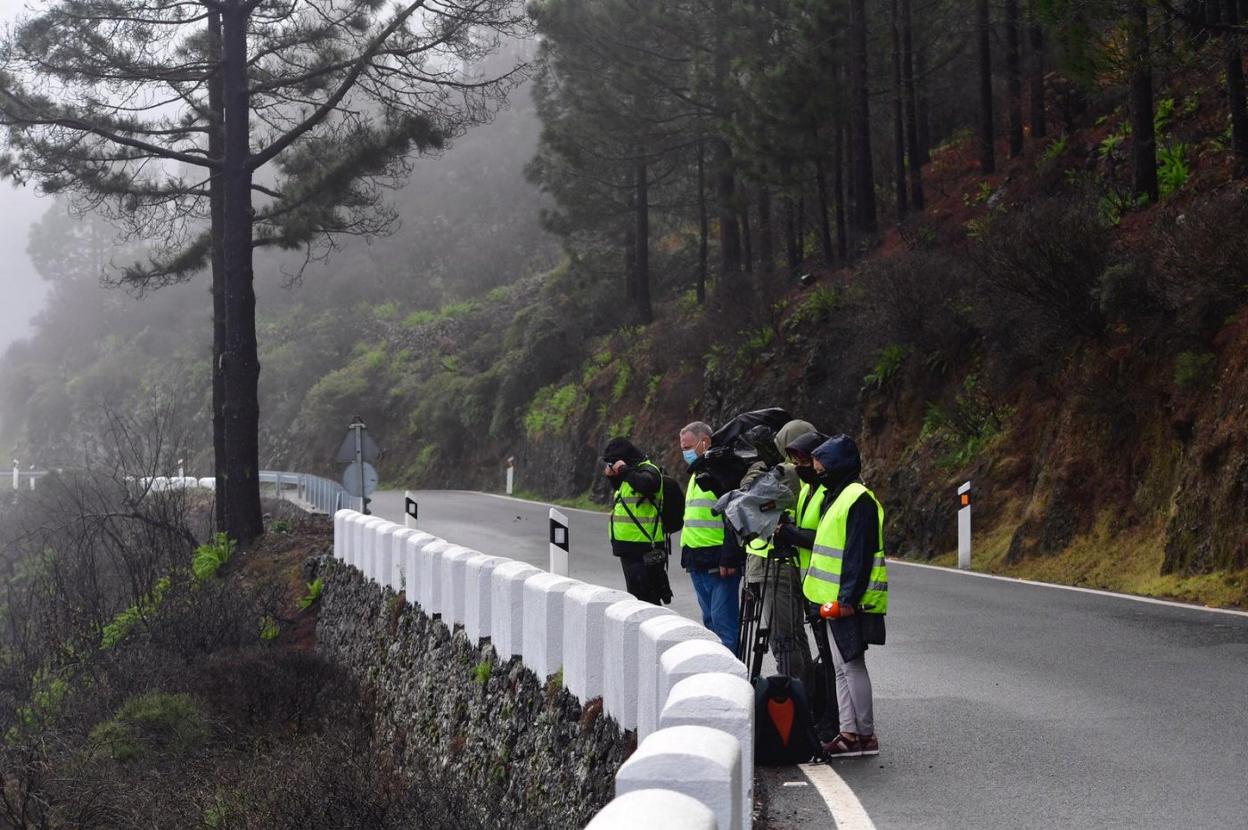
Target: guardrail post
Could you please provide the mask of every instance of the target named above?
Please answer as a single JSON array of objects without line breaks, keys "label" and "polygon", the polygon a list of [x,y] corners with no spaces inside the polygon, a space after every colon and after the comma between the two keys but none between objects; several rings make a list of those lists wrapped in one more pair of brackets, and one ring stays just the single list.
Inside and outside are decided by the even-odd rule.
[{"label": "guardrail post", "polygon": [[583,703],[603,695],[604,679],[604,665],[603,652],[606,624],[606,610],[613,604],[631,599],[625,592],[589,584],[578,584],[570,589],[565,596],[563,635],[563,679],[565,687]]},{"label": "guardrail post", "polygon": [[715,813],[718,830],[743,830],[743,805],[740,799],[742,768],[741,764],[742,746],[734,736],[716,729],[700,726],[677,726],[657,731],[646,738],[618,770],[616,777],[616,794],[621,795],[640,790],[659,788],[680,792],[700,801]]},{"label": "guardrail post", "polygon": [[524,615],[524,584],[528,578],[541,572],[537,567],[521,562],[512,560],[496,566],[491,576],[491,638],[499,659],[504,662],[521,654],[523,649]]},{"label": "guardrail post", "polygon": [[414,606],[420,606],[421,560],[424,548],[438,539],[430,534],[418,531],[414,531],[412,536],[408,537],[405,544],[404,561],[405,596],[408,603]]},{"label": "guardrail post", "polygon": [[563,609],[567,592],[580,583],[559,575],[539,572],[526,580],[523,586],[523,610],[525,622],[522,637],[522,655],[525,665],[543,680],[561,669],[563,665]]},{"label": "guardrail post", "polygon": [[441,538],[436,538],[425,546],[418,561],[420,587],[420,605],[428,616],[432,617],[441,615],[443,611],[441,584],[442,554],[452,546]]},{"label": "guardrail post", "polygon": [[755,696],[753,686],[742,677],[720,673],[700,673],[681,680],[673,687],[659,718],[660,730],[685,725],[704,726],[719,730],[734,736],[741,743],[741,794],[744,816],[752,811],[753,789],[753,745]]},{"label": "guardrail post", "polygon": [[659,716],[662,706],[659,696],[659,682],[660,660],[669,649],[680,643],[695,640],[701,640],[719,643],[718,637],[703,626],[684,617],[672,615],[658,617],[644,621],[639,630],[638,675],[638,714],[637,733],[639,739],[643,739],[658,728]]},{"label": "guardrail post", "polygon": [[639,628],[644,621],[653,617],[675,614],[669,609],[630,598],[607,607],[603,649],[604,667],[604,711],[616,720],[622,729],[631,730],[637,727],[638,662]]},{"label": "guardrail post", "polygon": [[666,830],[717,830],[715,814],[703,803],[685,794],[665,789],[643,789],[629,792],[612,800],[591,820],[584,830],[636,830],[642,828],[662,827]]},{"label": "guardrail post", "polygon": [[467,559],[465,567],[465,633],[471,643],[475,645],[485,638],[492,636],[492,582],[494,569],[508,560],[483,554],[479,554]]}]

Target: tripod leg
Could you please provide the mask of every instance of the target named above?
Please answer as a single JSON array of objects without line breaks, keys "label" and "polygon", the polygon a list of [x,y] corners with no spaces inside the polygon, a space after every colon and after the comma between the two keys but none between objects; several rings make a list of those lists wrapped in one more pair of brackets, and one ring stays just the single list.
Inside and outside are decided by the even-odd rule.
[{"label": "tripod leg", "polygon": [[759,594],[755,616],[757,628],[754,637],[752,659],[750,665],[750,680],[752,681],[761,675],[763,658],[767,650],[770,636],[770,619],[764,625],[762,618],[767,607],[766,600],[768,593],[768,586],[773,566],[772,560],[769,556],[765,561],[763,578]]}]

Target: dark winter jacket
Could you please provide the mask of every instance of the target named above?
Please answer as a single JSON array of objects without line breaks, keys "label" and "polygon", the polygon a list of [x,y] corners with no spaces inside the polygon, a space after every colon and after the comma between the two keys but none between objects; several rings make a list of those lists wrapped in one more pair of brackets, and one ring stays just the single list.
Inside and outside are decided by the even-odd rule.
[{"label": "dark winter jacket", "polygon": [[[882,532],[875,501],[864,492],[851,506],[848,514],[838,602],[857,606],[868,586],[875,553],[879,549]],[[820,479],[827,492],[824,503],[831,505],[850,483],[858,482],[861,472],[861,462],[857,446],[849,436],[841,435],[830,439],[814,451],[813,455],[825,469]],[[884,643],[884,616],[873,614],[855,614],[851,617],[830,621],[832,634],[844,659],[853,660],[865,651],[869,643]]]},{"label": "dark winter jacket", "polygon": [[[626,466],[619,476],[608,477],[612,492],[612,502],[621,485],[626,482],[642,496],[651,496],[659,492],[662,486],[661,476],[655,467],[640,465],[648,459],[642,451],[626,439],[616,438],[609,442],[603,452],[603,464],[612,464],[618,461],[624,461]],[[643,554],[652,547],[649,543],[641,542],[621,541],[612,539],[612,551],[617,557],[627,553]]]}]

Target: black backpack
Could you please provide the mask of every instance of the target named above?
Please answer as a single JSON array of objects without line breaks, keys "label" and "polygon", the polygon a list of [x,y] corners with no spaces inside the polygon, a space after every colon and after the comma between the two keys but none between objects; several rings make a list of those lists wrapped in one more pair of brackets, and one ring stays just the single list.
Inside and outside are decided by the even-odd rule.
[{"label": "black backpack", "polygon": [[756,710],[754,756],[758,766],[776,766],[806,763],[820,754],[820,745],[814,729],[813,718],[804,687],[800,680],[781,675],[754,680]]},{"label": "black backpack", "polygon": [[680,531],[683,527],[684,503],[685,495],[677,481],[660,469],[662,484],[661,490],[660,515],[662,528],[666,535],[671,535]]}]

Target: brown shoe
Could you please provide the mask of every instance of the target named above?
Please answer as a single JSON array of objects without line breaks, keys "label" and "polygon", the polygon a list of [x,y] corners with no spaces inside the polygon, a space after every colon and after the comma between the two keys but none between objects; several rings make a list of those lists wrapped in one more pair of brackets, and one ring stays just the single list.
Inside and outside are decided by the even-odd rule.
[{"label": "brown shoe", "polygon": [[831,740],[823,743],[822,748],[824,755],[829,759],[850,758],[859,757],[863,754],[860,747],[858,736],[852,733],[841,732]]},{"label": "brown shoe", "polygon": [[858,738],[862,756],[876,756],[880,754],[879,740],[873,733],[872,735],[859,735]]}]

